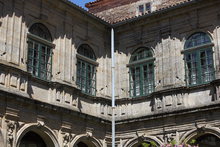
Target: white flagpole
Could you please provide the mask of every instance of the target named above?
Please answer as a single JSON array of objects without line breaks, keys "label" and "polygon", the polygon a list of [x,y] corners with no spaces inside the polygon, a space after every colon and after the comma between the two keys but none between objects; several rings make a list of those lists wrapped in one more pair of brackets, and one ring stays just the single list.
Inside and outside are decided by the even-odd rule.
[{"label": "white flagpole", "polygon": [[112,65],[111,69],[112,67],[112,147],[115,147],[115,65],[114,50],[114,30],[112,27],[111,32],[111,53]]}]

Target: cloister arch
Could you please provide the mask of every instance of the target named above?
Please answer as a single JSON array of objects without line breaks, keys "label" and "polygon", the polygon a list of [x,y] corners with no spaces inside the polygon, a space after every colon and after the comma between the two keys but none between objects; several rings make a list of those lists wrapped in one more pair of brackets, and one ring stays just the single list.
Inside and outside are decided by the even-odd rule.
[{"label": "cloister arch", "polygon": [[36,124],[27,124],[25,125],[18,131],[17,136],[16,143],[16,147],[20,147],[21,140],[24,138],[27,133],[30,134],[32,133],[32,136],[34,133],[35,137],[37,135],[43,140],[46,145],[46,146],[53,147],[59,147],[59,146],[56,135],[55,135],[51,129],[46,126],[40,124],[34,123]]},{"label": "cloister arch", "polygon": [[184,135],[181,137],[180,142],[181,143],[188,143],[193,139],[195,139],[197,143],[201,143],[201,140],[205,140],[208,137],[210,137],[218,140],[216,140],[219,144],[220,142],[220,129],[215,127],[209,127],[203,126],[205,127],[202,127],[195,129],[191,131],[189,131]]},{"label": "cloister arch", "polygon": [[[82,145],[84,144],[88,146],[89,147],[103,147],[102,143],[94,137],[90,136],[86,134],[82,135],[79,135],[75,137],[72,141],[70,145],[72,147],[81,147],[77,145],[80,145],[78,144]],[[80,146],[83,147],[87,147],[85,146]]]},{"label": "cloister arch", "polygon": [[140,137],[132,139],[125,144],[124,147],[138,147],[141,143],[145,142],[149,142],[148,143],[152,141],[154,141],[157,145],[158,147],[162,145],[163,143],[157,138],[153,136],[149,136],[145,137]]}]

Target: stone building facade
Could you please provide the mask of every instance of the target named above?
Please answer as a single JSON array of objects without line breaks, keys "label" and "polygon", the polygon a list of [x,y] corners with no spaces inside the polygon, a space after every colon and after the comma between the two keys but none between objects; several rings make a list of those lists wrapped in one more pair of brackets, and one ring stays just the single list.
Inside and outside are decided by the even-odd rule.
[{"label": "stone building facade", "polygon": [[[220,14],[219,10],[220,4],[219,0],[193,0],[171,5],[171,1],[167,2],[168,7],[159,8],[160,0],[156,2],[158,9],[137,17],[108,21],[101,19],[99,15],[94,15],[88,12],[66,0],[0,0],[0,143],[1,147],[25,147],[33,145],[37,146],[58,147],[106,147],[111,146],[111,117],[112,113],[111,102],[111,51],[110,32],[113,27],[115,31],[116,82],[115,86],[116,96],[116,147],[137,147],[143,142],[154,141],[158,146],[168,143],[174,139],[178,143],[188,143],[191,139],[196,139],[200,145],[215,147],[219,146],[220,134],[220,101],[219,92],[220,80],[220,52],[219,48],[220,42]],[[208,145],[207,140],[213,140]],[[110,9],[106,8],[103,14]],[[101,17],[109,17],[105,15]]]}]

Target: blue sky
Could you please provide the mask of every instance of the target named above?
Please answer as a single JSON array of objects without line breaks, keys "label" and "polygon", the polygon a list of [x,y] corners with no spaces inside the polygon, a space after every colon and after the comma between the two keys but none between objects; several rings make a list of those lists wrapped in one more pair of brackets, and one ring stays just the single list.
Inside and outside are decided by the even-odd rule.
[{"label": "blue sky", "polygon": [[84,8],[86,7],[84,7],[85,3],[91,2],[96,0],[69,0],[72,2]]}]

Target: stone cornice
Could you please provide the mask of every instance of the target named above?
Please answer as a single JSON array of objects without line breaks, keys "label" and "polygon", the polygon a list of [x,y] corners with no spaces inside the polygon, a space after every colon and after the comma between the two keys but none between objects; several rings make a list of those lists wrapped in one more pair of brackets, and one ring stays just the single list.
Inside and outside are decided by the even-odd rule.
[{"label": "stone cornice", "polygon": [[125,119],[116,121],[116,125],[118,125],[128,123],[140,122],[149,120],[165,118],[166,117],[170,117],[182,115],[186,115],[188,114],[201,112],[206,111],[216,110],[218,109],[219,111],[220,107],[220,101],[217,102],[219,103],[212,104],[207,106],[197,107],[186,109],[178,110],[170,112],[163,112],[156,114],[149,115],[141,117],[134,118],[130,119]]},{"label": "stone cornice", "polygon": [[54,105],[44,102],[34,99],[30,98],[27,94],[22,94],[14,92],[9,91],[7,90],[3,90],[3,88],[0,88],[0,97],[2,97],[8,99],[19,101],[23,103],[33,104],[34,105],[38,107],[39,107],[54,111],[58,111],[58,109],[60,114],[60,112],[62,113],[77,116],[85,119],[94,121],[109,125],[112,123],[109,120],[93,116],[83,113],[76,109],[76,110],[69,109],[62,107]]}]

